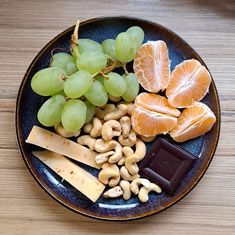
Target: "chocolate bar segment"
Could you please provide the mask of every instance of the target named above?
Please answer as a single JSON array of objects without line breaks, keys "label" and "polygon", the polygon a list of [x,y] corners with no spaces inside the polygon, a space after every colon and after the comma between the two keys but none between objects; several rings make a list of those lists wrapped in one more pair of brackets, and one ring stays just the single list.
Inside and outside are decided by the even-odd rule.
[{"label": "chocolate bar segment", "polygon": [[146,155],[144,159],[141,163],[139,169],[140,167],[140,176],[147,178],[153,182],[158,184],[165,190],[169,193],[174,193],[184,176],[186,174],[196,157],[190,153],[175,145],[162,138],[157,138]]}]

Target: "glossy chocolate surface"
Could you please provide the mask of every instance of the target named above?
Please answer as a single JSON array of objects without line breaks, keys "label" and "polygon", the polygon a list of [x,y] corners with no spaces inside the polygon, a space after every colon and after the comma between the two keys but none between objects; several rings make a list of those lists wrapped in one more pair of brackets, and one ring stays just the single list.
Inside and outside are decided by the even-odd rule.
[{"label": "glossy chocolate surface", "polygon": [[147,153],[143,161],[140,166],[140,175],[149,179],[153,182],[158,184],[165,190],[170,193],[172,193],[176,190],[182,179],[189,169],[196,157],[179,147],[171,143],[164,139],[159,137],[155,141],[150,149]]}]

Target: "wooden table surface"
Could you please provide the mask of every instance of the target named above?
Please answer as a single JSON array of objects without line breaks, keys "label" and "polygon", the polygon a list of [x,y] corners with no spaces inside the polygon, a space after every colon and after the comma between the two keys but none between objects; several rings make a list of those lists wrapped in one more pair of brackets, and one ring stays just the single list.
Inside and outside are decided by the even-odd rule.
[{"label": "wooden table surface", "polygon": [[[98,1],[83,0],[79,1],[73,0],[66,1],[40,0],[14,1],[0,0],[0,156],[0,234],[132,234],[235,234],[235,77],[235,1],[231,0],[173,0],[169,1],[157,0],[122,0],[114,1],[110,0]],[[220,141],[214,159],[202,180],[190,194],[176,205],[157,215],[141,220],[122,223],[113,223],[93,220],[70,211],[51,199],[38,185],[28,171],[20,155],[16,141],[14,120],[15,102],[19,85],[27,68],[40,49],[51,39],[66,28],[74,24],[77,17],[83,20],[99,16],[121,15],[120,14],[148,19],[168,27],[181,36],[195,48],[205,61],[213,75],[219,93],[222,111],[222,119]]]}]

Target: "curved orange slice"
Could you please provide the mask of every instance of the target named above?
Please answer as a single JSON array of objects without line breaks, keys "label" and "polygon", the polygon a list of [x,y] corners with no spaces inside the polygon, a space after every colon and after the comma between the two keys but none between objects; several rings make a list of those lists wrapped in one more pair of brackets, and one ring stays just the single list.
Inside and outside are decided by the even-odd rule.
[{"label": "curved orange slice", "polygon": [[176,141],[178,142],[182,142],[195,138],[204,134],[208,132],[212,127],[216,120],[216,118],[214,114],[207,105],[204,104],[199,102],[196,102],[196,103],[183,111],[178,119],[178,123],[176,127],[170,132],[171,137]]},{"label": "curved orange slice", "polygon": [[160,113],[164,114],[168,114],[177,117],[180,115],[180,111],[175,108],[171,107],[166,98],[157,94],[146,93],[144,92],[137,96],[135,100],[135,104],[140,106],[146,109]]},{"label": "curved orange slice", "polygon": [[132,114],[131,118],[132,124],[133,129],[139,134],[145,136],[145,137],[154,136],[158,134],[165,134],[174,128],[177,124],[177,118],[175,117],[170,116],[151,111],[140,106],[134,106],[133,111],[132,109]]},{"label": "curved orange slice", "polygon": [[174,128],[177,124],[177,116],[180,116],[180,111],[170,106],[166,98],[156,94],[142,93],[136,97],[134,107],[132,111],[131,120],[132,126],[135,131],[139,134],[143,136],[149,137],[150,136],[154,136],[158,134],[164,134],[168,132]]},{"label": "curved orange slice", "polygon": [[169,69],[169,59],[167,46],[164,41],[158,40],[160,41],[151,41],[144,44],[139,48],[134,59],[133,68],[139,82],[144,89],[150,92],[156,93],[161,90],[164,90],[168,86],[170,70]]},{"label": "curved orange slice", "polygon": [[195,102],[200,101],[206,94],[208,92],[211,81],[211,76],[207,69],[198,61],[194,59],[186,60],[177,66],[172,72],[169,84],[166,90],[166,96],[168,97],[168,101],[171,106],[181,108],[187,107],[191,105]]}]

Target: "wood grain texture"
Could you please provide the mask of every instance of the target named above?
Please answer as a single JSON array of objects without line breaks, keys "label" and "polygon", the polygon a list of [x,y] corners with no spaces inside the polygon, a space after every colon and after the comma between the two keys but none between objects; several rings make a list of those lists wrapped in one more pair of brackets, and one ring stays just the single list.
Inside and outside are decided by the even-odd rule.
[{"label": "wood grain texture", "polygon": [[[43,0],[39,1],[28,0],[14,1],[0,0],[0,7],[0,146],[0,234],[122,234],[210,234],[235,234],[235,127],[235,1],[231,0],[171,0],[167,1],[157,0],[121,0],[117,1],[105,0],[101,1],[89,0],[78,1],[74,0],[64,1]],[[83,20],[100,16],[120,15],[120,14],[148,19],[168,27],[184,38],[202,57],[208,66],[215,80],[220,97],[222,112],[222,120],[220,141],[214,158],[206,174],[196,188],[185,198],[176,205],[157,215],[141,220],[122,223],[113,223],[93,220],[71,212],[54,201],[39,187],[29,173],[20,155],[16,141],[14,121],[15,100],[20,83],[25,72],[30,63],[40,49],[51,39],[66,28],[74,24],[77,17]]]}]

